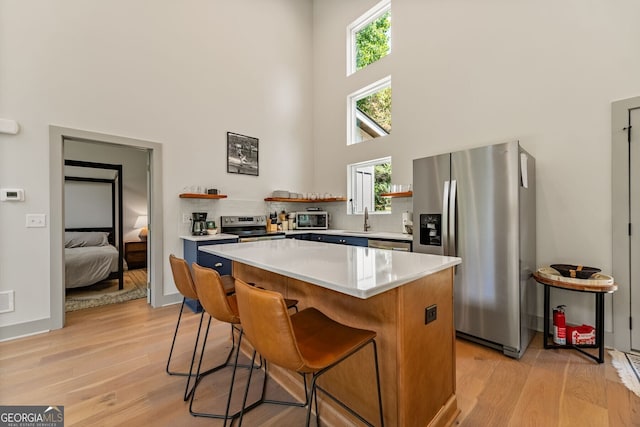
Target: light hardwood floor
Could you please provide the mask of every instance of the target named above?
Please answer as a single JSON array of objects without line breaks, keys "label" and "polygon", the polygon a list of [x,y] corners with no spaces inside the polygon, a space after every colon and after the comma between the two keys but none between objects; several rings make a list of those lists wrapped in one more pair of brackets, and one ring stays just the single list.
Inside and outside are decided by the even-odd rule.
[{"label": "light hardwood floor", "polygon": [[[222,426],[221,420],[196,418],[189,415],[188,406],[182,399],[185,381],[183,377],[168,376],[164,369],[179,305],[152,310],[143,299],[125,303],[68,313],[66,328],[47,333],[0,343],[0,405],[64,405],[66,426],[100,425],[155,426]],[[493,350],[462,340],[457,341],[457,397],[461,413],[457,421],[458,426],[640,426],[640,400],[621,384],[607,354],[607,363],[598,365],[574,351],[544,350],[539,334],[520,361],[508,358]],[[244,426],[279,426],[302,425],[304,409],[262,404],[248,414]],[[230,371],[224,370],[205,378],[198,391],[200,398],[193,404],[197,410],[219,411]],[[222,359],[225,348],[229,348],[227,325],[215,324],[205,357],[211,364]],[[178,365],[186,366],[191,346],[190,338],[185,335],[178,340]],[[185,319],[186,330],[196,331],[198,316],[187,311]],[[282,398],[287,394],[273,383],[268,392],[269,397]],[[247,370],[241,370],[238,381],[243,382]]]}]

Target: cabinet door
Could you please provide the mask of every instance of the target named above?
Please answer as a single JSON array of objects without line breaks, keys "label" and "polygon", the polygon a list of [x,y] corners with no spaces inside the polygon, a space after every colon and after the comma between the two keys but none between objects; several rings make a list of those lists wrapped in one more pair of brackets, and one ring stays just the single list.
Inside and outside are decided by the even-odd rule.
[{"label": "cabinet door", "polygon": [[368,245],[368,240],[367,238],[357,237],[343,237],[344,241],[344,243],[349,245],[367,247]]},{"label": "cabinet door", "polygon": [[188,240],[184,240],[183,248],[184,254],[184,258],[190,266],[194,262],[195,262],[202,266],[216,269],[221,275],[231,274],[231,261],[227,259],[208,254],[199,250],[200,246],[232,243],[236,243],[238,239],[227,239],[223,240],[202,241],[196,242]]},{"label": "cabinet door", "polygon": [[310,234],[304,233],[306,234],[296,234],[287,236],[287,238],[289,238],[299,240],[310,240]]},{"label": "cabinet door", "polygon": [[211,254],[199,251],[198,258],[198,264],[204,267],[208,267],[217,270],[220,275],[231,275],[232,269],[232,261],[228,259]]}]

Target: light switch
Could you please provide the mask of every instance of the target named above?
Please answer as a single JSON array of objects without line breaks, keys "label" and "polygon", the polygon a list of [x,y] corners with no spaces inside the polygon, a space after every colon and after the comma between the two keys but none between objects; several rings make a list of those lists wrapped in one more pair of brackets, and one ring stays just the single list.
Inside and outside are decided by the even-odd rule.
[{"label": "light switch", "polygon": [[26,217],[26,227],[29,228],[46,227],[46,214],[27,214]]}]

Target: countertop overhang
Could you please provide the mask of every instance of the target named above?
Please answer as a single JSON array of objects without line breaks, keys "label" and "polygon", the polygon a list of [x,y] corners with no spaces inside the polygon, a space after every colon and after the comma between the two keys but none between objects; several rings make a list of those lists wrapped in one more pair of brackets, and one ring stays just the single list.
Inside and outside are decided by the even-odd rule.
[{"label": "countertop overhang", "polygon": [[228,259],[307,282],[348,295],[365,299],[451,267],[461,263],[461,258],[371,248],[292,239],[281,239],[252,242],[200,246],[199,250]]}]

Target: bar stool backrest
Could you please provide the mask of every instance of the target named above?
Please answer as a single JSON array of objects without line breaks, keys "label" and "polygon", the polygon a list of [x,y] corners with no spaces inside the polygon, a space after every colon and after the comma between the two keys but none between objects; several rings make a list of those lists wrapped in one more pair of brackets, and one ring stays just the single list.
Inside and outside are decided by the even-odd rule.
[{"label": "bar stool backrest", "polygon": [[217,320],[228,323],[237,324],[241,323],[240,322],[235,294],[227,297],[220,274],[214,269],[200,266],[196,263],[192,263],[193,277],[200,302],[207,313]]},{"label": "bar stool backrest", "polygon": [[187,262],[183,259],[177,257],[170,253],[169,259],[175,285],[182,295],[187,298],[197,300],[198,296]]},{"label": "bar stool backrest", "polygon": [[302,372],[306,371],[306,364],[299,350],[286,304],[283,297],[280,293],[253,287],[239,279],[236,279],[236,293],[242,326],[244,333],[256,350],[260,354],[267,360],[279,366],[295,371]]}]

